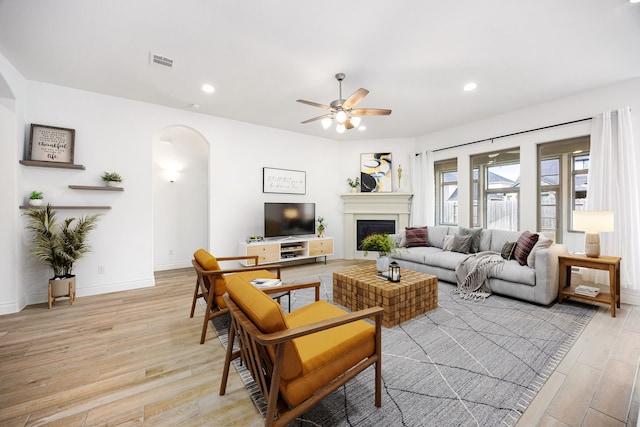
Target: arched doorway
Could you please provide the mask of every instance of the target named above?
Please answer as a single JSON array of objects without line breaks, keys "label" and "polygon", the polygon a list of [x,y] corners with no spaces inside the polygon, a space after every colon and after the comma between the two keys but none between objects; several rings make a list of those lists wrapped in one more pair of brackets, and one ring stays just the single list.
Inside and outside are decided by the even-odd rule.
[{"label": "arched doorway", "polygon": [[201,134],[186,126],[171,126],[159,132],[153,137],[153,165],[152,169],[153,179],[154,271],[182,268],[191,266],[192,253],[199,248],[208,248],[209,207],[209,144]]}]

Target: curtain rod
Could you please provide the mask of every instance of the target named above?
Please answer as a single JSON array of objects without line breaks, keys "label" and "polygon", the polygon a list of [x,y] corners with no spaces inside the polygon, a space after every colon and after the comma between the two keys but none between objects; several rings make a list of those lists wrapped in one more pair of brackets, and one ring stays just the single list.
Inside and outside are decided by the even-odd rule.
[{"label": "curtain rod", "polygon": [[436,152],[445,150],[474,144],[482,142],[489,141],[493,142],[494,140],[511,136],[547,129],[581,122],[586,121],[594,119],[590,117],[589,118],[585,118],[552,125],[537,128],[518,132],[507,134],[489,138],[485,138],[480,140],[460,144],[448,147],[433,150],[433,152]]}]

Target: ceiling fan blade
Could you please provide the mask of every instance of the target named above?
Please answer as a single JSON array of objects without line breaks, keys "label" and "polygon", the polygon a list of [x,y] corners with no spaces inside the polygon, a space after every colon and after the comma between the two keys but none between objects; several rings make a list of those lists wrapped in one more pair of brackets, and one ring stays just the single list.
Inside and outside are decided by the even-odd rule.
[{"label": "ceiling fan blade", "polygon": [[351,95],[343,104],[343,108],[348,110],[352,108],[364,98],[370,92],[364,88],[360,88]]},{"label": "ceiling fan blade", "polygon": [[306,100],[299,99],[295,102],[299,102],[308,105],[325,109],[330,110],[332,110],[333,109],[329,106]]},{"label": "ceiling fan blade", "polygon": [[325,118],[331,118],[333,114],[329,113],[327,114],[326,114],[309,119],[302,122],[300,123],[303,124],[309,123],[311,122],[324,119]]},{"label": "ceiling fan blade", "polygon": [[373,109],[367,108],[365,109],[361,109],[351,110],[351,115],[358,116],[377,116],[390,115],[392,111],[393,110],[383,109]]},{"label": "ceiling fan blade", "polygon": [[352,124],[350,119],[347,119],[344,124],[346,129],[349,130],[349,129],[353,129],[355,126]]}]

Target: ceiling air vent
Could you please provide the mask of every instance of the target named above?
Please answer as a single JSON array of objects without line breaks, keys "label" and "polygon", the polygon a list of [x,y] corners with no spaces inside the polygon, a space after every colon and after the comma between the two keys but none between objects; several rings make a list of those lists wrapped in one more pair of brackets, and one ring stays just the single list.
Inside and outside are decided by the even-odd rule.
[{"label": "ceiling air vent", "polygon": [[172,69],[173,67],[174,60],[165,56],[157,54],[151,53],[150,54],[150,64],[158,66],[165,67],[168,69]]}]

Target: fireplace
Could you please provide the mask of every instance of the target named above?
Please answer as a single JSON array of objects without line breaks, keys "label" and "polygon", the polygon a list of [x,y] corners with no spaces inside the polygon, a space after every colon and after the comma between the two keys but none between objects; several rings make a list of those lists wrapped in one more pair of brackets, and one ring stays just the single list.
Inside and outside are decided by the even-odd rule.
[{"label": "fireplace", "polygon": [[[344,202],[344,259],[373,259],[364,255],[364,251],[358,249],[362,239],[373,232],[386,233],[392,234],[409,226],[409,217],[411,209],[412,193],[393,193],[346,193],[341,195]],[[366,231],[360,230],[360,237],[358,229],[373,225],[374,229],[369,227]]]},{"label": "fireplace", "polygon": [[395,220],[356,220],[356,246],[358,250],[362,250],[361,247],[362,241],[368,236],[375,233],[378,234],[394,234],[396,229]]}]

